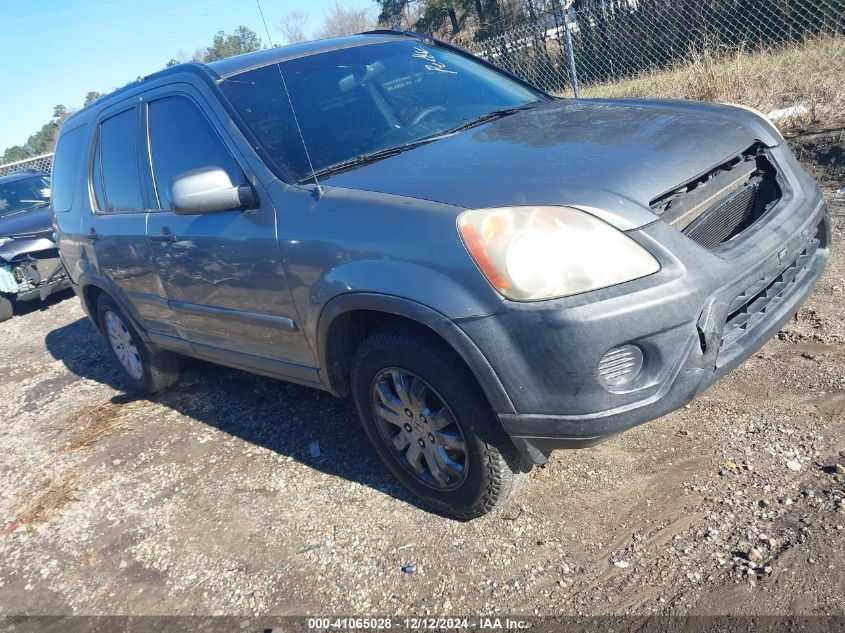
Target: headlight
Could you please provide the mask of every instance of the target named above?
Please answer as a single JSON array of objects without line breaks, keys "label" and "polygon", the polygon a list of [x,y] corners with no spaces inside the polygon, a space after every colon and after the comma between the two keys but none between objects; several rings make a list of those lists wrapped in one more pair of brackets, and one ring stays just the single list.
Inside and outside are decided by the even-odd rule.
[{"label": "headlight", "polygon": [[485,277],[501,294],[510,299],[524,301],[539,300],[567,296],[614,285],[653,274],[660,269],[659,263],[649,252],[619,230],[587,213],[564,207],[507,207],[467,211],[458,217],[458,228],[466,247]]}]

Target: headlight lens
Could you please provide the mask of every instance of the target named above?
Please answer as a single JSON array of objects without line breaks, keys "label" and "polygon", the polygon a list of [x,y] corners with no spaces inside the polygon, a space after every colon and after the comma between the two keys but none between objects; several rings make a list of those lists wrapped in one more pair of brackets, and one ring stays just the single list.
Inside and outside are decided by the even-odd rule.
[{"label": "headlight lens", "polygon": [[614,285],[653,274],[660,269],[659,263],[649,252],[623,233],[588,213],[565,207],[507,207],[467,211],[458,217],[458,228],[468,250],[485,277],[501,294],[510,299],[524,301],[539,300],[567,296]]}]

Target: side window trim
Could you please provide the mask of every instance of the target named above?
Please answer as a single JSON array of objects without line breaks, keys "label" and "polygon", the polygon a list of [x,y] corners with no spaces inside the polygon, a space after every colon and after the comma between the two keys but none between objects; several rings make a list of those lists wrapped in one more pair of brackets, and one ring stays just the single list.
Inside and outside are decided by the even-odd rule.
[{"label": "side window trim", "polygon": [[152,149],[150,129],[150,104],[159,98],[158,96],[151,99],[146,97],[142,97],[142,130],[144,150],[145,154],[143,158],[146,168],[145,175],[148,175],[147,189],[150,197],[148,208],[148,212],[157,212],[162,210],[158,187],[155,176],[152,155]]},{"label": "side window trim", "polygon": [[90,205],[92,212],[96,215],[106,215],[108,212],[100,208],[95,180],[98,179],[106,207],[108,206],[102,177],[102,163],[97,158],[100,153],[100,121],[97,121],[93,136],[92,144],[88,161],[88,185]]},{"label": "side window trim", "polygon": [[[88,163],[88,172],[87,181],[89,192],[90,207],[94,215],[103,216],[133,215],[146,213],[149,204],[147,188],[143,176],[144,166],[141,157],[140,136],[142,131],[139,119],[140,113],[134,97],[132,103],[122,102],[101,112],[96,119]],[[97,153],[102,157],[101,140],[103,123],[114,117],[129,111],[134,111],[135,117],[135,147],[136,170],[138,181],[138,186],[142,204],[142,209],[127,211],[108,211],[100,208],[97,198],[93,179]],[[102,158],[99,165],[101,188],[103,192],[104,201],[108,208],[108,196],[102,172]]]},{"label": "side window trim", "polygon": [[248,181],[252,182],[251,171],[235,145],[225,134],[221,133],[221,125],[210,116],[197,97],[184,87],[163,86],[147,93],[142,98],[142,133],[146,155],[143,159],[149,179],[148,188],[150,198],[149,202],[158,206],[149,206],[148,211],[153,213],[162,212],[172,212],[169,208],[162,208],[155,173],[155,167],[153,159],[152,136],[150,128],[150,106],[157,101],[175,97],[187,100],[203,119],[244,175]]}]

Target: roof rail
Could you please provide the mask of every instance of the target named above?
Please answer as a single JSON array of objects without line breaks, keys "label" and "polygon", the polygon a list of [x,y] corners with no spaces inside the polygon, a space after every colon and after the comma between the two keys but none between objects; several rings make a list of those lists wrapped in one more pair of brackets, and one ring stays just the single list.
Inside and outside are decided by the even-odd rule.
[{"label": "roof rail", "polygon": [[431,40],[430,36],[412,31],[405,31],[396,29],[384,28],[379,29],[375,29],[362,32],[358,35],[399,35],[422,40]]}]

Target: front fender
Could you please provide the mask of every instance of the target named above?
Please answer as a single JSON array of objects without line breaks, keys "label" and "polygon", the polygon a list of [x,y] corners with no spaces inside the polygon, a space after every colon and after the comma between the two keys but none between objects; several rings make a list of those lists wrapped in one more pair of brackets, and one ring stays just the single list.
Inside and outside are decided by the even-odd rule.
[{"label": "front fender", "polygon": [[456,280],[446,272],[404,261],[369,259],[349,262],[328,271],[311,287],[310,300],[312,305],[323,306],[333,297],[352,291],[373,293],[405,298],[428,307],[452,319],[489,315],[504,301],[492,289],[477,270],[471,270],[473,279],[467,279],[465,273],[462,279]]},{"label": "front fender", "polygon": [[350,292],[335,297],[328,302],[320,313],[316,329],[316,342],[321,370],[321,378],[330,391],[338,393],[337,386],[331,384],[331,377],[326,369],[328,365],[328,353],[327,344],[332,322],[345,313],[363,310],[379,312],[403,317],[431,329],[437,334],[462,358],[474,375],[495,413],[516,412],[501,382],[490,364],[478,348],[464,332],[450,319],[442,313],[418,302],[402,297],[371,292]]}]

